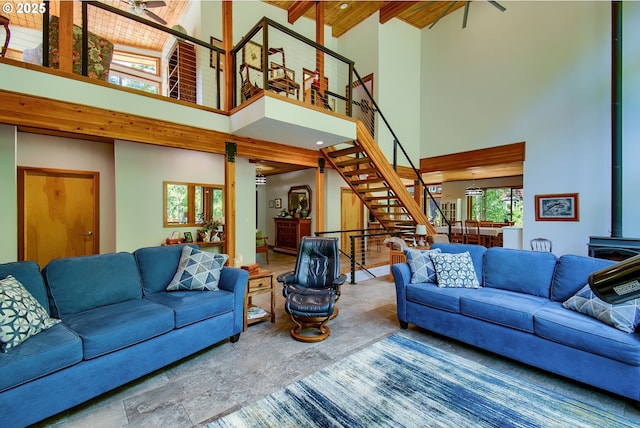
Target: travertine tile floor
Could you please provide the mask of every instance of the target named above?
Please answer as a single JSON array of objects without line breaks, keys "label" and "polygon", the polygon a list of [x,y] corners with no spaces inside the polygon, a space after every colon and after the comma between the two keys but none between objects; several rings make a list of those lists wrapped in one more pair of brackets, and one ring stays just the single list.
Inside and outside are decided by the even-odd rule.
[{"label": "travertine tile floor", "polygon": [[[237,343],[223,342],[182,361],[62,414],[42,422],[37,426],[98,428],[103,427],[187,427],[200,426],[277,390],[292,382],[345,357],[351,353],[400,330],[395,315],[395,288],[385,277],[353,284],[345,284],[339,304],[341,314],[330,323],[332,334],[327,340],[314,344],[299,343],[290,338],[289,331],[293,324],[284,312],[282,296],[277,287],[276,323],[263,322],[250,326]],[[632,402],[542,371],[513,362],[410,326],[404,333],[414,338],[556,391],[576,399],[631,418],[640,424],[640,410]],[[277,274],[293,269],[296,258],[271,252],[269,268]],[[267,305],[267,296],[257,296],[255,302]],[[264,263],[264,255],[260,254],[258,260]]]}]

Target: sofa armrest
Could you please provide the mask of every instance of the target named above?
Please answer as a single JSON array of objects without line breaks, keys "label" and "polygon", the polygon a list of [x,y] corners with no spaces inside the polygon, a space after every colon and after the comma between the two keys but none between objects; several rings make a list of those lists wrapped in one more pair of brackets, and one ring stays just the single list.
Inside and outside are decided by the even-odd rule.
[{"label": "sofa armrest", "polygon": [[406,285],[410,282],[411,276],[411,272],[408,263],[399,263],[391,266],[393,276],[396,287],[397,311],[398,320],[402,323],[406,322]]},{"label": "sofa armrest", "polygon": [[244,301],[247,288],[249,272],[243,269],[224,266],[222,269],[220,279],[218,286],[219,289],[231,292],[234,294],[234,331],[239,333],[242,332],[244,324]]}]

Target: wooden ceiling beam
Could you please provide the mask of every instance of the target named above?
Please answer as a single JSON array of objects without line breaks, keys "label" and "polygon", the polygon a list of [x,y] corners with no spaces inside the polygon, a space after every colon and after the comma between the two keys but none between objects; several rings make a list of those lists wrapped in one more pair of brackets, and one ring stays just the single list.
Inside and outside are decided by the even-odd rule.
[{"label": "wooden ceiling beam", "polygon": [[420,159],[420,173],[427,173],[437,171],[444,171],[478,167],[501,164],[516,162],[524,162],[525,158],[525,142],[521,142],[511,144],[445,155]]},{"label": "wooden ceiling beam", "polygon": [[380,9],[379,20],[380,24],[383,24],[387,22],[410,8],[416,4],[420,1],[394,1],[387,4]]},{"label": "wooden ceiling beam", "polygon": [[288,23],[293,24],[309,10],[317,1],[311,0],[298,0],[293,3],[288,9]]}]

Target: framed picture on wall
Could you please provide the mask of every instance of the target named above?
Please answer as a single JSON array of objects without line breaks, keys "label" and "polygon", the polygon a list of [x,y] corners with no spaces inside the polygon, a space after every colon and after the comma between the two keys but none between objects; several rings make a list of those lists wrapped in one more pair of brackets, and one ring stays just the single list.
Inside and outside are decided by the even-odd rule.
[{"label": "framed picture on wall", "polygon": [[566,194],[549,194],[535,195],[535,217],[536,221],[579,221],[579,204],[578,193],[570,193]]},{"label": "framed picture on wall", "polygon": [[244,46],[242,50],[242,62],[251,68],[258,70],[262,70],[262,46],[259,44],[252,41],[248,41]]},{"label": "framed picture on wall", "polygon": [[276,198],[275,200],[275,204],[274,204],[276,209],[281,209],[282,207],[282,202],[281,198]]}]

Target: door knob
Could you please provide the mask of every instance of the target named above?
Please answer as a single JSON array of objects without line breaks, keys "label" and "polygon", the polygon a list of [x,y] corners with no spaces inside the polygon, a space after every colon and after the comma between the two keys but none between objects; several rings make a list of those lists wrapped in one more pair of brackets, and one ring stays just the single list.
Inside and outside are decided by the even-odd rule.
[{"label": "door knob", "polygon": [[93,232],[92,231],[88,231],[85,235],[86,236],[93,236]]}]

